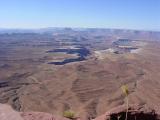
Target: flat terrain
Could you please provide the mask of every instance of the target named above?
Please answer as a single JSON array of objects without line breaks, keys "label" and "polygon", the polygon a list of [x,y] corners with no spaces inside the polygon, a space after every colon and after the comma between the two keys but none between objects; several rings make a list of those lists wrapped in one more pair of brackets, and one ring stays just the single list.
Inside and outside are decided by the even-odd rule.
[{"label": "flat terrain", "polygon": [[[62,115],[63,111],[71,109],[72,110],[79,115],[85,117],[95,117],[104,113],[108,110],[116,106],[125,104],[125,97],[121,91],[121,86],[127,84],[129,88],[129,104],[137,104],[147,106],[158,111],[160,110],[160,41],[160,33],[156,32],[133,31],[117,30],[104,30],[91,29],[80,31],[72,30],[56,31],[49,33],[25,33],[3,34],[0,35],[0,102],[9,104],[18,111],[34,111],[54,113],[56,115]],[[83,51],[87,50],[88,54],[79,51]],[[59,63],[63,62],[63,64],[54,64],[58,62]],[[55,52],[55,50],[59,50],[62,52]],[[70,50],[65,52],[62,50]],[[63,61],[67,59],[67,63]]]}]

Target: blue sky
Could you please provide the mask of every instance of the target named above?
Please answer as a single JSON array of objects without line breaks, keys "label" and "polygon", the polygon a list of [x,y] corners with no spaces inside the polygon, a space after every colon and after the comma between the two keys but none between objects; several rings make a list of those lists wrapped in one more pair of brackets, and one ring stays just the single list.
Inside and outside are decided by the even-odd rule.
[{"label": "blue sky", "polygon": [[132,29],[155,30],[160,30],[160,0],[0,0],[0,28],[32,28],[55,27],[88,27],[109,28],[119,28]]}]

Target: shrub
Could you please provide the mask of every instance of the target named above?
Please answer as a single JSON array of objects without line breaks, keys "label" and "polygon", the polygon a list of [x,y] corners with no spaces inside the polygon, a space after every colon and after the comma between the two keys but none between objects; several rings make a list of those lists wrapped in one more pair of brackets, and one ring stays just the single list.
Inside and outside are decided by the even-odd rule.
[{"label": "shrub", "polygon": [[63,112],[63,116],[70,119],[74,119],[75,117],[75,113],[72,111],[68,110]]},{"label": "shrub", "polygon": [[129,102],[128,98],[129,92],[128,86],[127,85],[123,85],[121,88],[123,93],[124,93],[124,94],[126,98],[126,103],[127,107],[126,110],[127,108],[125,120],[127,120],[128,116],[127,117],[128,112]]}]

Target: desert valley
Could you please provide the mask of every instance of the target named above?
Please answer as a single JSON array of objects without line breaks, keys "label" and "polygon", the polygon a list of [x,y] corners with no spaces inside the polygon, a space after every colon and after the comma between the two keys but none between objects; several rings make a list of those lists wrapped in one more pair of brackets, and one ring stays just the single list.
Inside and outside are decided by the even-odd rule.
[{"label": "desert valley", "polygon": [[15,111],[28,112],[32,111],[49,113],[55,115],[62,116],[63,112],[67,110],[71,110],[75,112],[77,116],[83,120],[91,118],[95,118],[103,114],[111,109],[125,104],[125,97],[120,87],[127,84],[129,92],[128,96],[130,105],[137,105],[147,109],[151,109],[160,115],[160,44],[160,32],[141,31],[117,29],[92,29],[50,28],[51,29],[30,30],[21,32],[17,30],[13,31],[0,30],[0,103],[11,105]]}]

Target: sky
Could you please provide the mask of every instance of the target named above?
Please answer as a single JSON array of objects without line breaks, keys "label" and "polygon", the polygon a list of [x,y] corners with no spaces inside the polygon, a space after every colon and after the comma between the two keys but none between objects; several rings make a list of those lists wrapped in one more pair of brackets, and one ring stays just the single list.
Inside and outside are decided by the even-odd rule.
[{"label": "sky", "polygon": [[0,0],[0,28],[34,28],[57,27],[67,27],[98,28],[118,28],[131,29],[154,30],[160,30],[160,0]]}]

